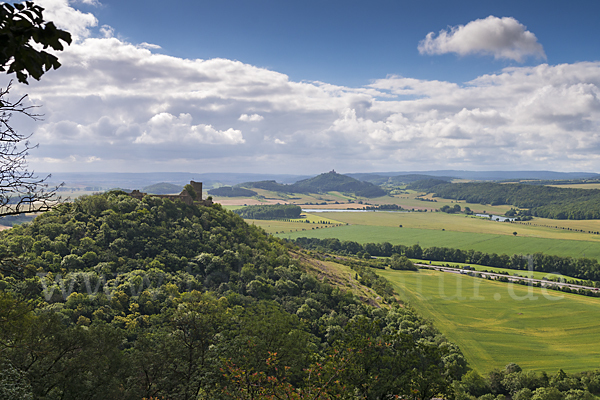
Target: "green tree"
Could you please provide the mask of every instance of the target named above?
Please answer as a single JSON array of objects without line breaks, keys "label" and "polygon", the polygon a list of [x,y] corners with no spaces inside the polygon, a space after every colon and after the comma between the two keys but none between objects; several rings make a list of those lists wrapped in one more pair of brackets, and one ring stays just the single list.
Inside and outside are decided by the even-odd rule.
[{"label": "green tree", "polygon": [[489,388],[484,378],[479,375],[475,370],[471,370],[462,377],[461,382],[465,390],[472,395],[477,397],[485,394],[489,392]]},{"label": "green tree", "polygon": [[28,0],[23,4],[12,4],[4,3],[0,5],[0,72],[15,73],[19,82],[27,84],[27,78],[30,76],[37,80],[46,72],[52,68],[56,69],[60,67],[57,57],[45,51],[49,47],[56,51],[64,49],[62,42],[70,44],[72,40],[71,35],[67,32],[56,28],[53,22],[45,21],[43,17],[43,8]]},{"label": "green tree", "polygon": [[416,266],[414,265],[412,261],[405,256],[400,256],[397,254],[393,254],[391,258],[390,259],[390,268],[396,270],[417,270]]},{"label": "green tree", "polygon": [[[48,70],[60,67],[57,57],[45,51],[49,47],[55,50],[64,50],[63,43],[71,44],[71,36],[68,32],[57,29],[53,23],[43,19],[43,8],[29,1],[21,4],[0,3],[0,71],[8,74],[15,73],[19,82],[27,84],[27,78],[30,76],[37,80]],[[13,112],[37,120],[40,116],[32,112],[32,106],[24,105],[25,95],[14,102],[8,99],[10,84],[4,89],[0,89],[0,209],[0,216],[15,215],[27,212],[36,212],[48,210],[57,200],[56,190],[48,190],[45,181],[48,177],[39,179],[33,172],[28,170],[26,159],[29,150],[34,147],[28,141],[28,136],[16,132],[9,123]]]},{"label": "green tree", "polygon": [[561,392],[557,389],[553,387],[543,387],[536,389],[533,393],[531,400],[563,400],[564,398]]},{"label": "green tree", "polygon": [[192,184],[187,184],[184,186],[184,190],[188,192],[188,193],[192,198],[194,200],[198,199],[197,198],[197,194],[191,185]]}]

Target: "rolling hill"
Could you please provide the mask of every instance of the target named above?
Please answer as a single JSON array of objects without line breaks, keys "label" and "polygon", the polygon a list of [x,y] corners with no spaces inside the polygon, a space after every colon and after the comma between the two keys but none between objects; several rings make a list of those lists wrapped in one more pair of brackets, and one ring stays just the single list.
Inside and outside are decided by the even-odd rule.
[{"label": "rolling hill", "polygon": [[379,187],[371,183],[358,180],[346,175],[336,173],[334,170],[329,172],[321,174],[312,178],[301,180],[291,185],[285,185],[272,181],[249,182],[238,185],[240,187],[255,188],[287,193],[323,193],[331,191],[337,191],[347,193],[352,193],[358,196],[371,198],[385,195],[386,191]]}]

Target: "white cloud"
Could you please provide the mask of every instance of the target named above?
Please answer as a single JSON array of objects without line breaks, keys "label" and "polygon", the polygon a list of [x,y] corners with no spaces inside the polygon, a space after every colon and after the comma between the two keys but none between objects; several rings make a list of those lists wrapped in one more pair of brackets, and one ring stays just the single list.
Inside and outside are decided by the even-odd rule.
[{"label": "white cloud", "polygon": [[100,27],[100,32],[103,38],[110,38],[114,37],[114,28],[108,25],[102,25],[101,29]]},{"label": "white cloud", "polygon": [[200,125],[192,125],[192,116],[189,114],[180,114],[178,118],[168,113],[161,113],[153,116],[148,122],[146,130],[134,140],[134,144],[159,144],[166,143],[215,144],[237,144],[244,143],[242,132],[238,130],[230,129],[223,131],[216,130],[210,125],[198,124]]},{"label": "white cloud", "polygon": [[420,53],[433,55],[437,54],[456,53],[462,56],[472,54],[481,54],[492,55],[497,59],[510,59],[520,62],[530,56],[546,59],[546,55],[541,44],[537,42],[536,36],[517,20],[511,17],[498,18],[492,15],[484,19],[480,19],[470,22],[466,25],[461,25],[440,31],[437,37],[432,31],[419,44],[418,49]]},{"label": "white cloud", "polygon": [[101,6],[102,4],[97,0],[75,0],[74,3],[80,3],[95,6]]},{"label": "white cloud", "polygon": [[[66,30],[71,33],[74,41],[80,40],[89,36],[90,34],[89,28],[97,26],[98,22],[95,16],[90,13],[84,13],[69,6],[68,0],[37,0],[36,3],[44,8],[43,16],[45,20],[54,22],[57,28]],[[97,2],[83,1],[89,4],[93,4]]]},{"label": "white cloud", "polygon": [[238,119],[239,121],[250,122],[258,122],[263,120],[265,118],[264,117],[258,114],[254,114],[250,115],[246,114],[242,114]]},{"label": "white cloud", "polygon": [[40,143],[40,147],[32,152],[30,160],[35,170],[115,170],[128,171],[235,170],[290,173],[326,171],[334,163],[339,170],[422,170],[447,168],[600,170],[600,62],[508,68],[496,74],[482,76],[465,84],[391,76],[360,88],[343,87],[321,82],[293,82],[285,74],[227,59],[191,60],[163,55],[114,37],[85,38],[60,53],[62,68],[46,73],[41,81],[13,87],[14,96],[28,92],[33,103],[43,105],[44,121],[27,125],[25,131],[35,131],[31,141]]},{"label": "white cloud", "polygon": [[138,46],[142,48],[151,49],[161,49],[161,46],[154,44],[143,42],[138,45]]}]

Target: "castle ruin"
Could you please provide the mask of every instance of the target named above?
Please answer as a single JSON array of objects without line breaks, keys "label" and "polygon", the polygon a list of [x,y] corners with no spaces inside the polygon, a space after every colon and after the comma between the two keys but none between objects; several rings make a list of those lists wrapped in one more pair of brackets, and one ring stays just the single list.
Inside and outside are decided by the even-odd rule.
[{"label": "castle ruin", "polygon": [[[195,193],[197,198],[193,199],[192,197],[186,189],[183,189],[179,195],[158,195],[150,194],[154,197],[165,198],[174,201],[178,200],[183,202],[188,205],[192,205],[194,204],[204,206],[210,206],[213,204],[212,199],[202,200],[202,182],[190,181],[190,185]],[[130,196],[139,200],[142,200],[144,196],[148,195],[147,193],[141,192],[138,190],[133,190],[130,194]]]}]

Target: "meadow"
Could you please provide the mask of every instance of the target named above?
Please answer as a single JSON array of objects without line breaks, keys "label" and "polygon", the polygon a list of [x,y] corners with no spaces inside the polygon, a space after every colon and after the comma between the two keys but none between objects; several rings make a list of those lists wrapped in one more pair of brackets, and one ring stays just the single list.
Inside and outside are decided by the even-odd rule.
[{"label": "meadow", "polygon": [[425,270],[416,272],[384,270],[376,271],[390,281],[401,298],[425,317],[431,320],[440,331],[459,346],[473,368],[483,374],[494,368],[501,368],[513,361],[525,369],[554,373],[560,368],[568,372],[573,372],[597,369],[600,352],[597,342],[600,332],[600,299],[592,298],[549,290],[487,280],[464,275]]}]

